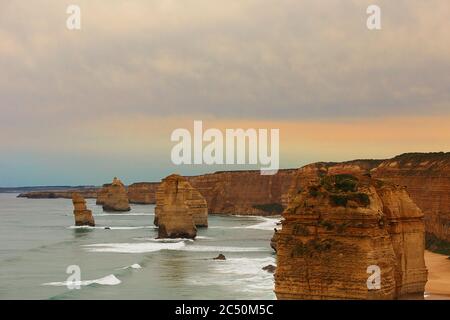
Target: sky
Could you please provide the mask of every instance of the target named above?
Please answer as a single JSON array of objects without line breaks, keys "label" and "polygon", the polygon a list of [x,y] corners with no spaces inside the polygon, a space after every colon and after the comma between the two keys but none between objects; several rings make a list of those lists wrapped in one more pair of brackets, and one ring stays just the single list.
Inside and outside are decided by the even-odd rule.
[{"label": "sky", "polygon": [[[283,168],[297,167],[314,161],[340,161],[358,158],[388,158],[406,152],[450,151],[450,2],[445,0],[417,0],[375,1],[381,8],[381,30],[371,31],[366,28],[366,9],[374,1],[356,0],[231,0],[227,1],[211,0],[36,0],[32,1],[0,0],[0,186],[103,184],[118,175],[126,184],[138,181],[156,181],[171,173],[192,174],[229,169],[256,168],[249,166],[174,166],[170,160],[171,132],[178,128],[193,129],[193,120],[202,120],[206,128],[280,128],[280,163]],[[71,3],[81,7],[81,30],[70,31],[66,28],[67,8]]]}]

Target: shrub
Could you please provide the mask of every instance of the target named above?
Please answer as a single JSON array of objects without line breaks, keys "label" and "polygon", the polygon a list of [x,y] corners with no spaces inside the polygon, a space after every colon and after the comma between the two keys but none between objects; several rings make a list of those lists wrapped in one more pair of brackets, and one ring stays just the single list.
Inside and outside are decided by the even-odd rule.
[{"label": "shrub", "polygon": [[426,247],[427,249],[436,253],[447,255],[450,255],[450,242],[445,241],[438,238],[434,235],[429,233],[426,233]]},{"label": "shrub", "polygon": [[315,197],[317,197],[318,196],[320,192],[319,191],[319,187],[317,186],[310,186],[309,188],[309,192],[310,196]]},{"label": "shrub", "polygon": [[346,206],[348,201],[348,197],[345,195],[339,195],[333,194],[335,195],[330,195],[330,200],[332,205],[335,206],[340,206],[344,207]]},{"label": "shrub", "polygon": [[330,195],[330,201],[333,206],[341,206],[345,207],[347,204],[349,200],[357,202],[360,205],[366,207],[370,204],[370,199],[368,195],[364,193],[354,193],[350,194],[334,194]]},{"label": "shrub", "polygon": [[331,192],[356,192],[358,184],[358,180],[355,176],[348,174],[340,174],[334,175],[325,176],[321,178],[321,185],[327,190]]},{"label": "shrub", "polygon": [[253,208],[261,210],[268,213],[274,213],[281,214],[283,211],[284,210],[281,204],[277,203],[271,203],[267,204],[253,205]]}]

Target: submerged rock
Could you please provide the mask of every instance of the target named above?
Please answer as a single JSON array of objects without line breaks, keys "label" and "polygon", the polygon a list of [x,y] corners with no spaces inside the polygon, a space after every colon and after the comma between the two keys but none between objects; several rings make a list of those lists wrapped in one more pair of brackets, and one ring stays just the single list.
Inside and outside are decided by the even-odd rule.
[{"label": "submerged rock", "polygon": [[110,186],[106,187],[107,193],[103,200],[103,211],[130,211],[130,207],[128,199],[127,191],[123,183],[119,179],[115,177]]},{"label": "submerged rock", "polygon": [[274,273],[276,269],[276,266],[272,265],[268,265],[262,268],[262,270],[264,270],[270,273]]},{"label": "submerged rock", "polygon": [[216,257],[212,259],[214,260],[226,260],[226,258],[223,254],[220,254]]},{"label": "submerged rock", "polygon": [[87,209],[85,199],[78,193],[74,192],[72,195],[72,201],[74,206],[74,210],[73,212],[75,220],[75,225],[78,226],[95,226],[95,223],[94,218],[92,214],[92,211]]},{"label": "submerged rock", "polygon": [[178,175],[170,175],[164,179],[158,189],[157,206],[155,209],[155,224],[158,225],[158,238],[188,238],[193,239],[196,237],[197,231],[194,221],[193,215],[194,211],[189,206],[187,202],[192,192],[192,187],[186,181],[184,178]]},{"label": "submerged rock", "polygon": [[270,244],[271,248],[276,252],[277,251],[276,242],[277,244],[278,235],[278,231],[280,231],[276,228],[274,228],[274,234],[271,239]]},{"label": "submerged rock", "polygon": [[[297,184],[293,189],[288,207],[283,214],[284,219],[281,230],[276,233],[277,267],[275,274],[275,292],[278,299],[395,299],[408,294],[423,294],[427,276],[427,272],[424,261],[424,228],[423,213],[413,202],[404,188],[377,180],[365,175],[360,175],[356,172],[344,173],[330,173],[326,164],[314,164],[299,169]],[[369,276],[377,270],[381,272],[380,286],[368,284]]]}]

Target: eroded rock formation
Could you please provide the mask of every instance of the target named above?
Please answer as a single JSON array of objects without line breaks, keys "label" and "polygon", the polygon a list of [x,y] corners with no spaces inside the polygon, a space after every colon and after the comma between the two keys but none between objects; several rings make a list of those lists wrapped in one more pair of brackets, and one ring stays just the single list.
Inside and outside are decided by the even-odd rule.
[{"label": "eroded rock formation", "polygon": [[407,187],[408,192],[413,200],[424,213],[425,217],[425,224],[427,235],[430,239],[434,238],[445,241],[450,244],[450,153],[414,153],[404,154],[383,162],[370,172],[373,176],[383,180],[392,182],[399,185]]},{"label": "eroded rock formation", "polygon": [[85,198],[96,198],[99,190],[98,188],[91,187],[89,188],[69,188],[65,190],[51,190],[33,191],[21,193],[17,196],[18,198],[41,199],[55,199],[59,198],[66,199],[72,199],[73,192],[77,192]]},{"label": "eroded rock formation", "polygon": [[119,179],[115,177],[112,182],[110,186],[106,187],[107,192],[106,196],[103,200],[103,211],[129,211],[130,209],[128,198],[127,191],[123,183]]},{"label": "eroded rock formation", "polygon": [[96,204],[99,205],[103,205],[105,202],[109,192],[109,187],[112,185],[109,183],[105,184],[103,184],[102,188],[101,188],[97,191],[97,195]]},{"label": "eroded rock formation", "polygon": [[[282,229],[276,233],[277,265],[275,276],[275,291],[278,299],[394,299],[409,294],[423,294],[427,276],[424,260],[424,231],[423,214],[410,198],[405,188],[371,178],[352,167],[346,174],[344,170],[336,171],[332,164],[314,164],[299,169],[298,178],[294,183],[288,207],[283,214]],[[375,265],[381,272],[380,288],[368,287],[367,283],[369,276],[368,272]]]},{"label": "eroded rock formation", "polygon": [[280,170],[274,175],[261,175],[260,170],[248,171],[225,171],[190,177],[186,177],[193,187],[199,190],[208,203],[208,209],[210,214],[230,214],[253,215],[280,215],[287,203],[283,197],[287,192],[292,183],[291,179],[295,176],[296,170],[286,169]]},{"label": "eroded rock formation", "polygon": [[173,186],[174,180],[176,182],[178,190],[183,193],[185,203],[189,210],[189,212],[192,216],[195,226],[200,227],[208,227],[208,209],[207,202],[197,189],[196,189],[189,183],[187,179],[179,175],[171,175],[164,179],[163,179],[157,190],[156,197],[156,202],[154,224],[159,225],[159,218],[160,214],[164,208],[164,204],[166,203],[167,193],[174,192]]},{"label": "eroded rock formation", "polygon": [[134,183],[128,186],[128,198],[130,203],[137,204],[156,204],[156,190],[159,184],[160,183],[154,182],[140,182],[138,183]]},{"label": "eroded rock formation", "polygon": [[86,204],[86,202],[82,195],[76,192],[72,192],[72,201],[74,206],[74,210],[73,212],[75,220],[75,225],[78,226],[95,226],[95,223],[94,218],[92,214],[92,211],[87,209]]},{"label": "eroded rock formation", "polygon": [[157,205],[155,209],[155,224],[158,225],[158,238],[188,238],[193,239],[196,237],[197,231],[194,221],[193,211],[188,204],[189,198],[191,197],[193,188],[183,177],[174,174],[169,176],[162,180],[162,182],[158,188],[157,197]]}]

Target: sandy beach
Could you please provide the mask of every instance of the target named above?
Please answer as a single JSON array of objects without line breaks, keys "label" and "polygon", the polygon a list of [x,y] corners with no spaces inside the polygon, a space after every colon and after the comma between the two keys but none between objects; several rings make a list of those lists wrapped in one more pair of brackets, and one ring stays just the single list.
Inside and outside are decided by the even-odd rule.
[{"label": "sandy beach", "polygon": [[450,299],[450,259],[445,255],[438,254],[427,251],[425,251],[425,262],[428,269],[428,281],[426,285],[425,292],[425,299],[429,300],[444,299]]}]

